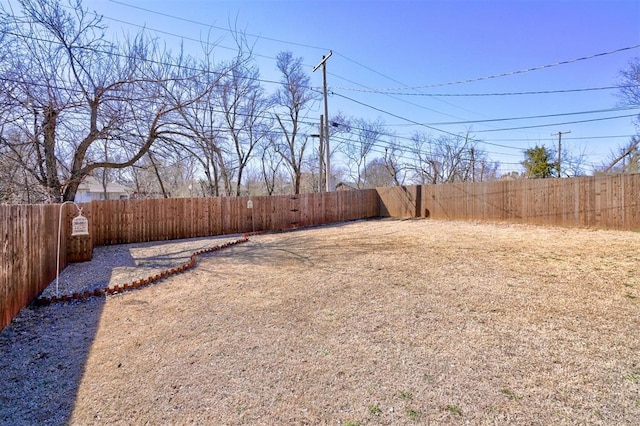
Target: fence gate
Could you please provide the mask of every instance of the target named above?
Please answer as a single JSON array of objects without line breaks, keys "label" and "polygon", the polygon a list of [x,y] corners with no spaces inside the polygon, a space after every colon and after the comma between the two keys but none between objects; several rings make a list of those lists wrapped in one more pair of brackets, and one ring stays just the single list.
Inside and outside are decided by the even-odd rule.
[{"label": "fence gate", "polygon": [[290,211],[289,218],[290,216],[289,225],[292,227],[299,227],[301,219],[300,200],[300,195],[295,195],[290,197],[289,206],[289,213]]}]

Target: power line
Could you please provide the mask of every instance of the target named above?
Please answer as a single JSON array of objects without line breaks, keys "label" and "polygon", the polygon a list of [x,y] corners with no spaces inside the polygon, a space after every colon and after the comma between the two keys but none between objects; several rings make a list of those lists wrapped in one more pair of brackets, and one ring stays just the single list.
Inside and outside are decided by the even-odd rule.
[{"label": "power line", "polygon": [[342,88],[342,90],[346,90],[378,94],[390,94],[398,96],[411,96],[434,97],[486,97],[509,96],[532,95],[557,94],[564,93],[572,93],[596,91],[613,90],[624,88],[639,88],[640,85],[621,85],[619,86],[611,86],[583,88],[534,91],[506,92],[482,93],[462,93],[456,94],[446,93],[400,92],[389,92],[372,89],[367,90],[356,88]]},{"label": "power line", "polygon": [[[570,137],[565,138],[565,140],[573,140],[594,139],[602,139],[625,138],[630,138],[636,135],[606,135],[602,136]],[[531,139],[492,139],[495,141],[502,141],[523,142],[531,142]]]},{"label": "power line", "polygon": [[[460,138],[460,135],[433,127],[426,124],[417,122],[409,119],[372,106],[348,97],[332,92],[336,95],[351,101],[375,110],[395,117],[419,126],[425,127],[437,131]],[[563,123],[556,123],[534,126],[524,126],[511,129],[501,129],[480,131],[476,131],[476,133],[483,132],[524,129],[528,128],[545,127],[588,122],[606,120],[627,117],[633,117],[637,115],[635,114],[620,116],[586,120]],[[513,149],[518,150],[522,150],[522,148],[504,145],[475,138],[471,138],[471,142],[481,143],[485,145],[494,146],[501,148]],[[495,153],[499,155],[505,155],[501,153]],[[574,138],[578,140],[582,138]],[[528,139],[524,141],[529,141]]]},{"label": "power line", "polygon": [[[195,39],[187,36],[149,27],[145,25],[141,25],[104,15],[100,15],[93,13],[96,16],[100,16],[108,20],[135,27],[141,29],[167,35],[185,40],[197,42],[212,47],[219,47],[228,50],[237,50],[234,48],[212,43],[202,40]],[[233,32],[233,30],[202,23],[188,19],[153,11],[149,9],[137,7],[137,6],[126,5],[138,9],[184,21],[191,22],[229,32]],[[320,49],[319,47],[309,46],[303,44],[265,37],[261,37],[265,39],[295,45],[299,45],[303,47],[310,47],[316,49]],[[334,73],[327,73],[330,75],[350,83],[358,85],[359,83]],[[252,56],[273,60],[277,60],[277,58],[252,52]],[[398,99],[399,101],[406,102],[417,107],[424,108],[433,112],[439,112],[422,106]],[[280,83],[267,80],[258,80],[273,83]],[[109,0],[115,3],[122,4],[126,4],[113,0]],[[312,69],[311,65],[302,64],[308,67]],[[260,37],[256,35],[246,34],[255,37]],[[314,89],[312,86],[306,88]],[[448,114],[442,114],[446,115],[452,116]]]},{"label": "power line", "polygon": [[[423,88],[450,85],[483,80],[507,76],[544,69],[591,59],[640,47],[640,45],[634,45],[578,58],[558,62],[505,73],[455,82],[424,86],[410,87],[403,83],[343,55],[337,52],[336,54],[370,71],[401,84],[406,88],[415,90]],[[568,89],[553,91],[540,91],[474,94],[438,94],[442,96],[504,96],[578,92],[617,89],[616,85],[602,88]],[[173,15],[142,7],[130,5],[117,0],[109,0],[113,3],[181,21],[233,33],[233,30]],[[260,36],[249,33],[243,33],[251,37],[273,41],[280,43],[316,49],[327,49],[322,47],[315,46],[264,36]],[[435,123],[435,125],[442,125],[486,123],[520,119],[518,118],[506,118],[504,119],[495,119],[441,123]],[[396,95],[428,96],[435,97],[436,95],[420,93],[398,93]],[[522,117],[522,119],[537,118],[547,118],[564,114],[542,116]],[[166,34],[187,39],[183,36],[162,31],[154,30]],[[115,19],[114,20],[130,25],[140,27],[139,25]],[[501,131],[501,129],[490,129],[483,132],[496,131]],[[256,56],[274,59],[263,55],[256,54]],[[376,92],[388,91],[388,89],[380,89]],[[418,107],[441,113],[422,106]],[[345,79],[337,74],[337,78]],[[367,92],[373,90],[366,88]]]},{"label": "power line", "polygon": [[[524,69],[497,74],[481,77],[444,83],[417,86],[409,87],[409,89],[422,89],[455,85],[505,77],[530,72],[546,69],[559,66],[579,62],[618,53],[639,48],[640,44],[636,45],[628,46],[605,52],[598,53],[587,56],[557,62],[549,64],[532,67]],[[406,87],[394,88],[380,88],[376,90],[380,92],[391,91],[395,92],[405,90],[408,88]],[[348,88],[336,87],[336,89],[343,90],[351,90]]]},{"label": "power line", "polygon": [[[217,47],[229,50],[237,50],[237,48],[230,47],[219,44],[212,43],[204,40],[196,39],[187,36],[153,28],[145,25],[141,25],[104,15],[99,15],[94,12],[88,12],[99,18],[102,18],[141,29],[175,37],[181,39],[201,43],[210,47]],[[128,5],[115,0],[109,0],[115,3],[149,12],[179,20],[217,29],[232,33],[235,32],[233,30],[203,23],[196,21],[167,14],[136,6]],[[283,40],[243,33],[252,37],[261,38],[282,43],[317,49],[323,48]],[[334,73],[328,73],[332,76],[353,84],[359,85],[359,83]],[[277,58],[252,52],[252,56],[273,60],[277,60]],[[440,112],[403,100],[397,99],[417,107],[422,108],[438,113]],[[256,79],[260,81],[279,84],[281,83],[262,79]],[[339,55],[348,60],[351,60],[343,55]],[[440,113],[442,114],[458,118],[449,114]],[[71,9],[68,5],[63,7]],[[311,65],[304,65],[311,68]],[[358,63],[352,60],[353,63]],[[306,87],[312,89],[312,87]]]},{"label": "power line", "polygon": [[[163,34],[178,38],[203,44],[209,46],[221,48],[227,50],[237,50],[237,48],[230,47],[219,44],[212,43],[202,40],[197,39],[183,35],[174,33],[145,26],[129,22],[119,19],[110,17],[103,15],[105,19],[131,26],[144,30],[149,30],[161,34]],[[268,56],[255,53],[252,53],[254,56],[272,60],[275,60],[276,58]]]},{"label": "power line", "polygon": [[[104,15],[99,15],[96,13],[92,13],[98,17],[102,17],[108,20],[135,27],[143,30],[155,32],[161,34],[167,35],[181,39],[200,43],[210,47],[217,47],[228,50],[237,50],[237,48],[225,46],[221,44],[217,44],[183,35],[170,32],[130,22]],[[310,47],[316,49],[320,49],[320,48],[297,43],[263,37],[265,39],[286,43],[294,45],[299,45],[303,47]],[[272,60],[278,60],[275,57],[252,52],[251,55],[257,57]],[[352,84],[359,84],[349,79],[332,73],[329,74]],[[154,12],[161,15],[173,17],[174,19],[183,20],[190,22],[191,20],[161,13],[159,12]],[[232,30],[221,27],[212,26],[211,27],[234,33]],[[309,68],[313,67],[307,64],[302,64]],[[211,25],[200,23],[200,25],[210,26]],[[250,35],[254,37],[260,37],[255,35]],[[146,10],[148,9],[140,8],[142,10]],[[114,1],[116,3],[120,2]]]},{"label": "power line", "polygon": [[[228,32],[233,34],[236,31],[227,28],[205,23],[191,19],[180,17],[175,15],[169,14],[146,8],[129,4],[116,0],[108,0],[112,3],[131,8],[158,15],[185,22],[223,31]],[[242,34],[251,37],[258,39],[262,39],[270,41],[302,47],[320,50],[329,50],[328,48],[315,46],[291,41],[284,40],[266,36],[242,32]]]},{"label": "power line", "polygon": [[[382,93],[356,82],[351,81],[339,76],[336,76],[343,80],[348,81],[361,87],[362,89],[357,91],[372,93],[379,93],[401,102],[442,115],[449,116],[455,118],[461,118],[441,111],[436,110],[395,97],[395,93]],[[352,60],[341,54],[336,54],[352,62],[361,67],[390,80],[397,83],[402,84],[407,88],[411,88],[409,86],[395,79],[377,71],[356,61]],[[433,97],[437,101],[471,113],[477,113],[447,101]],[[421,94],[419,91],[417,94]]]},{"label": "power line", "polygon": [[[425,154],[434,155],[433,151],[426,151],[417,149],[415,145],[399,144],[394,142],[386,141],[379,139],[372,145],[379,145],[379,143],[386,143],[387,147],[400,149],[401,150],[418,155],[425,153]],[[519,154],[511,154],[499,152],[494,152],[482,149],[482,151],[487,154],[494,154],[508,156],[521,156],[522,149],[523,148],[497,144],[473,138],[469,138],[468,141],[474,143],[487,145],[516,150],[520,152]],[[416,139],[383,132],[377,132],[378,136],[391,138],[393,140],[407,140],[415,143]],[[434,146],[443,144],[443,142],[437,139],[429,139],[428,141],[423,142],[433,148]],[[348,142],[352,144],[355,143],[349,139],[338,135],[332,137],[345,143]],[[355,127],[351,127],[352,130],[366,130],[364,129]],[[404,158],[409,158],[405,156],[400,156]]]},{"label": "power line", "polygon": [[406,121],[415,125],[423,127],[439,132],[451,135],[456,137],[460,135],[454,133],[421,123],[381,109],[365,103],[356,100],[351,98],[344,95],[339,94],[332,91],[332,94],[350,101],[369,108],[396,118]]},{"label": "power line", "polygon": [[[421,105],[393,96],[393,94],[384,94],[388,97],[395,100],[415,107],[429,111],[434,113],[459,119],[460,117],[450,114],[434,109]],[[368,87],[354,81],[345,78],[335,74],[329,72],[328,74],[332,76],[337,77],[343,80],[348,81],[364,88],[368,88]]]},{"label": "power line", "polygon": [[[184,70],[190,71],[222,77],[228,75],[228,71],[217,71],[200,68],[174,63],[145,58],[143,61],[147,63],[176,68],[180,68]],[[84,46],[71,46],[72,49],[86,50],[101,54],[118,57],[125,59],[140,61],[140,57],[131,56],[126,54],[108,50],[104,50],[94,47],[82,45]],[[51,40],[33,36],[26,35],[9,31],[3,33],[21,38],[23,39],[54,44],[61,46],[65,45],[57,40]],[[243,78],[249,80],[272,84],[280,84],[282,82],[247,76]]]},{"label": "power line", "polygon": [[574,112],[553,114],[529,116],[502,118],[479,120],[453,122],[449,122],[427,123],[431,125],[449,125],[472,124],[491,122],[536,119],[576,115],[581,115],[598,113],[622,111],[633,110],[639,109],[640,105],[636,106],[605,109]]},{"label": "power line", "polygon": [[[501,131],[526,129],[574,124],[591,122],[608,120],[621,118],[634,117],[638,114],[631,114],[629,115],[622,115],[618,116],[576,121],[560,123],[553,123],[540,125],[524,126],[509,128],[505,128],[482,130],[475,131],[474,133],[483,133]],[[421,123],[381,109],[365,103],[334,92],[331,93],[335,95],[350,101],[396,118],[403,120],[412,124],[450,135],[458,137],[458,134],[437,128],[429,124]]]},{"label": "power line", "polygon": [[479,130],[475,133],[480,133],[501,131],[516,130],[547,127],[559,126],[571,124],[575,124],[593,122],[610,120],[622,118],[636,117],[638,114],[631,114],[627,115],[624,115],[609,117],[591,119],[566,122],[527,126],[486,130]]},{"label": "power line", "polygon": [[[456,136],[460,136],[453,133],[442,130],[428,126],[425,126],[434,130],[452,135]],[[171,63],[166,63],[166,62],[163,64],[174,66],[179,66],[179,65]],[[211,72],[215,73],[216,72],[205,70],[199,70],[197,71],[207,72]],[[163,62],[155,61],[150,61],[148,62],[155,63],[161,63]],[[130,58],[132,58],[128,56],[119,54],[118,56],[120,56]],[[400,118],[406,120],[408,120],[404,118],[396,115],[394,115],[395,117]],[[512,130],[510,129],[499,129],[495,131],[504,130]],[[412,122],[415,124],[420,125],[424,125],[420,123]],[[113,52],[104,52],[103,50],[103,53],[108,53],[113,54]],[[596,120],[585,120],[585,122],[588,121],[598,121]],[[508,148],[512,148],[517,149],[513,147],[502,146]],[[264,81],[266,80],[256,79],[254,79],[260,81]],[[387,112],[378,109],[379,111],[387,113]],[[484,141],[480,141],[478,142],[486,143],[488,143]],[[50,42],[52,41],[50,40],[44,40]],[[65,90],[70,90],[67,88],[65,88]],[[83,47],[76,47],[79,48],[85,48]],[[274,83],[280,83],[278,82],[271,82]],[[190,68],[195,70],[197,70],[194,68]],[[469,123],[474,123],[472,122],[466,122]],[[494,131],[492,130],[486,130],[489,131]],[[546,117],[544,116],[539,116],[542,117]],[[615,117],[610,117],[613,118],[617,118]],[[218,74],[222,74],[224,73],[220,73]],[[607,118],[605,119],[609,119],[611,118]],[[499,120],[501,119],[497,119],[495,120]],[[566,123],[562,123],[560,124],[564,124]],[[535,126],[533,127],[537,127],[539,126]],[[493,144],[497,146],[499,145]],[[337,95],[340,96],[342,95]],[[367,104],[362,104],[365,105]],[[483,121],[478,121],[481,122]],[[552,125],[547,125],[550,126]],[[527,128],[529,127],[524,127]]]},{"label": "power line", "polygon": [[[116,0],[109,0],[113,3],[119,4],[128,7],[186,22],[233,33],[233,30],[207,24],[201,22],[172,15],[137,6],[128,5]],[[504,96],[509,94],[558,93],[577,91],[600,90],[615,88],[615,85],[607,88],[570,89],[559,91],[516,92],[497,94],[469,94],[469,96]],[[450,125],[484,123],[520,119],[518,118],[506,118],[504,119],[495,119],[468,121],[434,123],[434,125]],[[569,61],[565,61],[555,64],[533,68],[529,70],[545,68],[551,66],[578,61],[616,52],[625,49],[618,49],[618,50],[590,56]],[[319,47],[306,45],[267,37],[262,38],[283,43],[319,49]],[[344,55],[339,55],[369,70],[401,84],[402,83],[348,58]],[[177,37],[202,42],[204,41],[194,39],[181,35],[160,30],[152,29],[151,30]],[[114,18],[106,17],[108,19],[149,30],[149,28]],[[544,118],[563,115],[562,114],[554,115],[532,117],[522,117],[523,119],[534,118]],[[403,93],[407,95],[434,96],[434,95],[419,93]],[[414,105],[434,112],[441,113],[440,111],[436,111],[422,106],[413,104]],[[271,59],[275,59],[264,55],[255,54],[256,56],[265,57]],[[247,34],[248,36],[259,38],[259,36],[252,34]],[[277,82],[262,80],[258,79],[258,81],[264,81],[270,83],[279,83]],[[221,45],[215,45],[218,47],[232,49]],[[500,131],[500,129],[491,129],[486,131]],[[373,89],[366,88],[363,90],[373,91]],[[337,75],[335,76],[342,79],[345,79]],[[460,95],[449,95],[452,96],[462,96]],[[409,87],[405,84],[404,87]]]},{"label": "power line", "polygon": [[[110,0],[111,2],[143,11],[155,14],[173,19],[220,30],[227,32],[234,33],[234,31],[226,28],[208,24],[190,19],[160,12],[150,9],[126,4],[116,0]],[[128,25],[136,26],[142,29],[153,31],[192,41],[199,41],[192,38],[147,27],[103,15],[107,19],[122,23]],[[247,33],[242,33],[257,39],[261,39],[287,44],[315,49],[319,49],[329,50],[320,47],[279,39]],[[335,52],[337,56],[339,56],[361,67],[402,85],[403,83],[354,60],[341,53]],[[393,98],[399,101],[407,103],[416,107],[431,111],[439,114],[456,118],[461,118],[456,116],[449,114],[420,105],[411,103],[401,99]],[[360,85],[360,84],[349,79],[333,73],[328,74],[353,84]],[[439,101],[460,109],[470,112],[474,112],[445,101],[437,99]],[[269,59],[277,59],[266,55],[255,54],[256,57],[261,57]],[[225,46],[217,45],[226,49],[234,49]]]},{"label": "power line", "polygon": [[[165,13],[150,9],[132,5],[116,0],[109,0],[109,1],[123,6],[166,17],[177,20],[223,31],[231,33],[235,33],[231,29],[205,23],[191,19],[180,17],[176,15]],[[262,35],[259,35],[243,32],[244,35],[258,39],[262,39],[279,43],[297,46],[325,51],[330,49],[323,47],[315,46],[288,40],[279,39]],[[391,77],[361,63],[341,53],[333,51],[336,55],[341,57],[350,62],[378,75],[402,85],[408,87],[407,85]],[[105,18],[115,20],[114,18],[110,18],[105,16]],[[122,21],[118,21],[126,24],[130,24]],[[171,34],[180,37],[182,36]],[[335,76],[341,78],[341,77],[337,75]]]},{"label": "power line", "polygon": [[[530,139],[494,139],[493,142],[479,139],[473,141],[502,148],[520,150],[521,148],[497,143],[495,142],[530,142]],[[79,89],[75,89],[70,87],[54,86],[44,83],[30,82],[31,85],[47,88],[52,88],[56,90],[62,90],[74,93],[83,94],[84,92]],[[614,138],[628,138],[634,135],[605,135],[603,136],[592,136],[564,138],[568,140],[611,139]],[[192,106],[188,108],[195,111],[203,111],[220,114],[224,113],[223,109],[200,108],[196,106]],[[404,140],[413,141],[412,137],[397,135],[393,133],[381,132],[380,135]],[[0,81],[4,81],[16,83],[23,83],[22,81],[8,78],[0,78]],[[268,114],[258,114],[256,118],[269,119],[272,117]],[[305,124],[311,126],[317,125],[317,122],[307,121],[302,121],[301,124]],[[566,113],[569,114],[576,114],[596,112],[598,111],[584,111],[586,112]],[[362,130],[364,129],[353,126],[351,128],[355,130]],[[237,113],[240,116],[250,116],[250,114]],[[213,130],[221,131],[225,129],[224,128],[217,128]],[[449,132],[444,132],[450,135],[459,136]],[[543,126],[553,126],[557,124],[549,124]],[[432,130],[440,131],[440,129],[433,128]],[[22,106],[16,103],[12,106]],[[400,118],[400,116],[394,115],[395,117]],[[413,124],[423,124],[414,122]],[[600,110],[604,112],[609,110]],[[593,120],[584,120],[586,122]],[[382,112],[384,110],[377,109]]]}]

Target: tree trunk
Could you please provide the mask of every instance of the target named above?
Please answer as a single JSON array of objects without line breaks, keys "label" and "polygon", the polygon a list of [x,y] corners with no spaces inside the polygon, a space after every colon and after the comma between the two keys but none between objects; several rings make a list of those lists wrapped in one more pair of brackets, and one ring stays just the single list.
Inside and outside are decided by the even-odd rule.
[{"label": "tree trunk", "polygon": [[56,134],[55,136],[58,113],[50,106],[45,109],[42,127],[44,142],[45,169],[46,188],[49,195],[54,201],[60,201],[61,189],[61,185],[58,176],[57,160],[55,150]]}]

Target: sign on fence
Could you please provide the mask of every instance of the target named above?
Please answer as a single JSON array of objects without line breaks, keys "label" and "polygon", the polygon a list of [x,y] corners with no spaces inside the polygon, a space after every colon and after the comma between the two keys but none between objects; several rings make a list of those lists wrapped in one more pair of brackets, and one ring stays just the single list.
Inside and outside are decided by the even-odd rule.
[{"label": "sign on fence", "polygon": [[89,235],[88,226],[88,219],[80,213],[77,217],[73,218],[72,223],[72,232],[71,236]]}]

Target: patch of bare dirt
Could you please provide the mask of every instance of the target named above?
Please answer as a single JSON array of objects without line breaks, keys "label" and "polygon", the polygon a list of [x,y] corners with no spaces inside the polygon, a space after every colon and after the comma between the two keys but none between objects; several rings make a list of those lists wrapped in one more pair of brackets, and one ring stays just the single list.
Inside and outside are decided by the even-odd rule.
[{"label": "patch of bare dirt", "polygon": [[[255,236],[247,243],[199,259],[195,269],[140,290],[93,302],[65,305],[68,316],[78,309],[80,321],[91,324],[90,342],[82,344],[73,379],[65,421],[74,424],[428,424],[635,424],[640,417],[640,243],[639,233],[425,220],[396,221],[384,220],[356,222],[278,234]],[[0,335],[4,356],[16,357],[22,338],[46,351],[46,328],[23,329],[12,325]],[[36,380],[49,380],[46,357],[40,363],[33,350],[27,367],[40,372]],[[2,405],[14,403],[3,391]],[[54,323],[58,333],[74,333]],[[38,310],[44,322],[48,307]],[[64,338],[55,343],[64,347]]]}]

